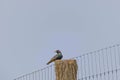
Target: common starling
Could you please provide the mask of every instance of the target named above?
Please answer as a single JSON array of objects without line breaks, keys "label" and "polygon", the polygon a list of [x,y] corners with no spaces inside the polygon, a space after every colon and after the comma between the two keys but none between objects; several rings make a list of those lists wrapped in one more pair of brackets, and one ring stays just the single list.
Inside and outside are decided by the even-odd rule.
[{"label": "common starling", "polygon": [[59,60],[63,58],[63,56],[60,50],[57,50],[54,52],[58,53],[52,58],[51,59],[47,64],[47,65],[56,60]]}]

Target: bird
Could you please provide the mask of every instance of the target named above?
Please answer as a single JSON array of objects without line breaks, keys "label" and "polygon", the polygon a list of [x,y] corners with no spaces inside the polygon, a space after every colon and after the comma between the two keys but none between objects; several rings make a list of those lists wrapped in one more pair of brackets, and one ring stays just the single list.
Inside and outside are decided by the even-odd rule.
[{"label": "bird", "polygon": [[62,52],[59,50],[54,51],[57,53],[55,56],[50,59],[50,61],[46,64],[48,65],[52,62],[56,61],[57,60],[61,60],[63,57]]}]

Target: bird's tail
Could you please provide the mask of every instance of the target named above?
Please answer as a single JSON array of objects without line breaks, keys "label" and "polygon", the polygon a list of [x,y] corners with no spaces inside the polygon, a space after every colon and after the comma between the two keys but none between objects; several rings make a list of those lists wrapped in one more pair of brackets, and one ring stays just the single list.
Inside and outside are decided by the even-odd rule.
[{"label": "bird's tail", "polygon": [[46,64],[48,65],[52,62],[50,61]]},{"label": "bird's tail", "polygon": [[51,60],[46,64],[48,65],[55,60]]}]

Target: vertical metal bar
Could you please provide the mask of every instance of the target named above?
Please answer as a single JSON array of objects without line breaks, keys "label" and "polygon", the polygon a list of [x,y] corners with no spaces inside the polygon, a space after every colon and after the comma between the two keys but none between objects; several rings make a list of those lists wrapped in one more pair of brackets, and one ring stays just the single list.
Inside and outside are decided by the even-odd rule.
[{"label": "vertical metal bar", "polygon": [[102,76],[101,67],[101,55],[100,51],[101,53],[100,49],[98,52],[99,56],[99,66],[100,76],[100,80],[102,80]]},{"label": "vertical metal bar", "polygon": [[80,56],[81,61],[80,59],[81,63],[81,79],[83,79],[83,70],[82,65],[83,67],[82,62],[82,56]]},{"label": "vertical metal bar", "polygon": [[23,80],[22,78],[24,77],[20,76],[20,79]]},{"label": "vertical metal bar", "polygon": [[118,80],[118,78],[117,74],[118,76],[117,71],[117,57],[116,46],[114,46],[114,50],[115,58],[115,65],[116,71],[115,69],[116,76],[116,80]]},{"label": "vertical metal bar", "polygon": [[34,72],[32,72],[32,79],[34,80]]},{"label": "vertical metal bar", "polygon": [[45,73],[45,80],[46,80],[46,71],[47,69],[46,68],[44,69]]},{"label": "vertical metal bar", "polygon": [[117,50],[119,58],[119,68],[120,66],[120,49],[119,51],[120,45],[118,43],[117,48]]},{"label": "vertical metal bar", "polygon": [[27,77],[28,75],[26,73],[26,80],[28,80]]},{"label": "vertical metal bar", "polygon": [[90,64],[89,53],[87,55],[88,60],[87,58],[88,62],[88,79],[90,80]]},{"label": "vertical metal bar", "polygon": [[44,73],[45,69],[43,67],[43,80],[45,80],[45,71]]},{"label": "vertical metal bar", "polygon": [[103,66],[103,70],[104,80],[105,80],[105,64],[104,53],[104,49],[101,49],[102,59]]},{"label": "vertical metal bar", "polygon": [[40,71],[40,80],[42,80],[42,68]]},{"label": "vertical metal bar", "polygon": [[51,74],[50,72],[51,76],[51,80],[52,80],[52,65],[50,66],[51,68]]},{"label": "vertical metal bar", "polygon": [[111,69],[112,73],[112,77],[111,75],[112,80],[114,80],[114,79],[113,75],[114,77],[113,72],[113,63],[112,52],[112,47],[110,47],[110,51],[111,63],[111,67],[112,71]]},{"label": "vertical metal bar", "polygon": [[43,70],[42,68],[41,73],[42,80],[44,79],[43,74]]},{"label": "vertical metal bar", "polygon": [[53,80],[55,80],[55,71],[54,67],[55,65],[53,63]]},{"label": "vertical metal bar", "polygon": [[31,80],[30,77],[30,73],[29,76],[29,80]]},{"label": "vertical metal bar", "polygon": [[40,70],[38,70],[38,80],[40,80]]},{"label": "vertical metal bar", "polygon": [[116,46],[114,46],[114,50],[115,62],[115,67],[117,70],[117,61],[116,58],[117,60],[116,50]]},{"label": "vertical metal bar", "polygon": [[92,79],[94,80],[94,66],[93,68],[94,64],[93,56],[93,52],[91,52],[90,56],[91,54],[91,67],[92,75]]},{"label": "vertical metal bar", "polygon": [[85,76],[84,75],[85,80],[86,80],[86,64],[85,55],[83,55],[84,64],[84,68]]},{"label": "vertical metal bar", "polygon": [[89,57],[90,67],[90,74],[89,79],[92,79],[92,63],[91,56],[92,52],[89,53]]},{"label": "vertical metal bar", "polygon": [[19,77],[22,79],[20,80],[23,80],[23,76]]},{"label": "vertical metal bar", "polygon": [[108,80],[110,80],[110,79],[109,76],[110,78],[109,74],[110,76],[109,71],[109,57],[108,52],[108,48],[104,49],[106,50],[106,54],[107,62],[107,68]]},{"label": "vertical metal bar", "polygon": [[23,80],[26,80],[24,78],[24,74],[23,76]]},{"label": "vertical metal bar", "polygon": [[37,77],[37,72],[39,71],[35,71],[35,80],[39,79]]},{"label": "vertical metal bar", "polygon": [[45,80],[44,71],[44,67],[42,70],[42,75],[43,79],[41,80]]},{"label": "vertical metal bar", "polygon": [[97,52],[95,50],[95,59],[96,71],[96,79],[98,80],[98,73],[97,62]]},{"label": "vertical metal bar", "polygon": [[[120,44],[117,44],[117,50],[118,58],[118,69],[117,68],[116,71],[117,72],[120,74],[118,71],[120,71],[118,70],[119,68],[120,69],[120,52],[119,47],[120,49]],[[119,80],[118,78],[120,77],[116,78]]]},{"label": "vertical metal bar", "polygon": [[[78,67],[77,78],[78,80],[79,78],[79,65]],[[77,64],[79,61],[78,57],[77,56],[76,58]]]}]

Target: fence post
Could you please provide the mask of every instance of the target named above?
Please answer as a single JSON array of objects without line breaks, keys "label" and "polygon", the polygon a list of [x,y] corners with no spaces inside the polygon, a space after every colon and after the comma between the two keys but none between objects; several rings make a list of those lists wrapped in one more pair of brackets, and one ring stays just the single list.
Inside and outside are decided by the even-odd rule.
[{"label": "fence post", "polygon": [[78,66],[76,60],[58,60],[56,61],[55,62],[55,70],[56,76],[56,80],[77,80],[77,74]]}]

